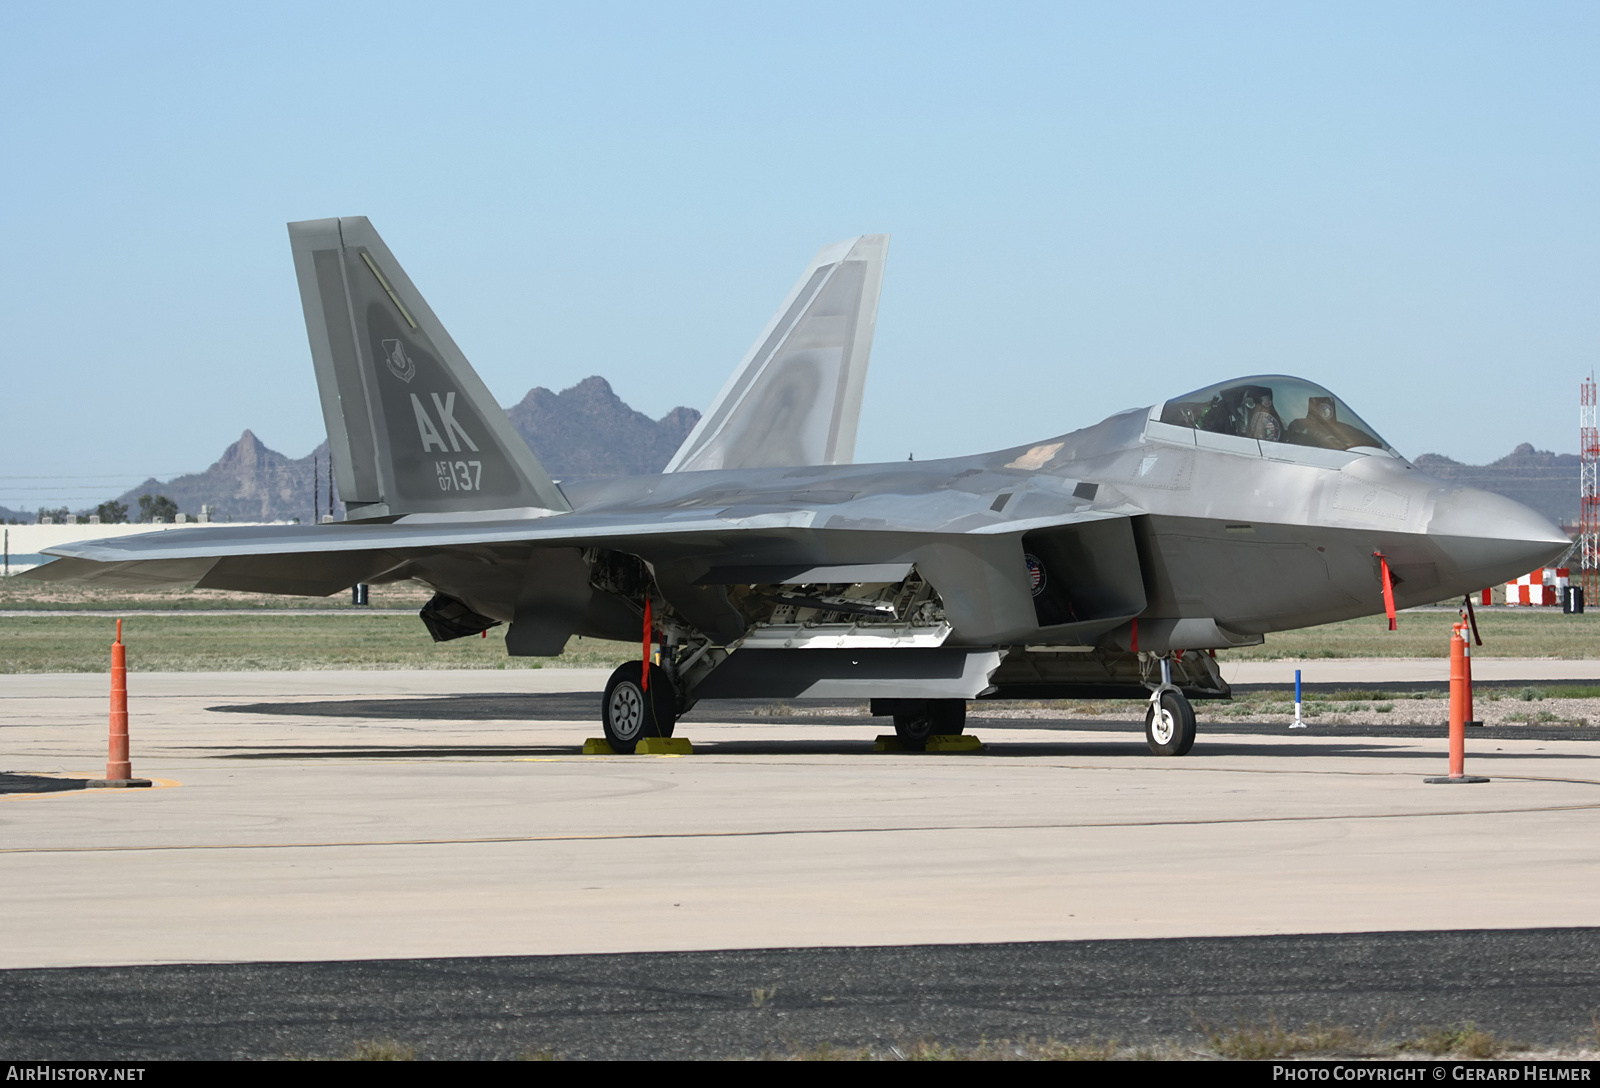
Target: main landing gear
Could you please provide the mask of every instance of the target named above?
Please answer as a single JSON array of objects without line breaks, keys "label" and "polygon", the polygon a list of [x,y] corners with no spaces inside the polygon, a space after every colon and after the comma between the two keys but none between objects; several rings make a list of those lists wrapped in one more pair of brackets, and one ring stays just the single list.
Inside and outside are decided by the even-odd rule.
[{"label": "main landing gear", "polygon": [[958,735],[964,731],[967,703],[961,699],[936,699],[923,701],[893,716],[896,735],[907,751],[924,751],[931,736]]},{"label": "main landing gear", "polygon": [[1171,658],[1164,657],[1159,660],[1162,682],[1154,688],[1146,714],[1145,727],[1147,743],[1153,754],[1164,756],[1181,756],[1188,753],[1194,744],[1196,735],[1196,722],[1193,709],[1187,697],[1171,681]]},{"label": "main landing gear", "polygon": [[675,726],[678,697],[666,669],[654,664],[649,665],[648,686],[643,683],[644,674],[642,661],[630,661],[618,667],[609,679],[602,701],[602,723],[606,738],[614,751],[620,754],[632,754],[640,740],[646,737],[671,737]]}]

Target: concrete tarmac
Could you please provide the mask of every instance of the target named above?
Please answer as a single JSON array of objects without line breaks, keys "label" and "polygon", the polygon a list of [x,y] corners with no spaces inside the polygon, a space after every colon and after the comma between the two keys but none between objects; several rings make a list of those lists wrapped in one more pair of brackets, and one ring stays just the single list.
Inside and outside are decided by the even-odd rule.
[{"label": "concrete tarmac", "polygon": [[883,1046],[928,1038],[971,1045],[982,1038],[1202,1038],[1206,1022],[1338,1023],[1386,1033],[1469,1021],[1529,1042],[1575,1041],[1600,1007],[1596,896],[1600,889],[1600,744],[1581,729],[1475,734],[1467,770],[1494,779],[1483,785],[1424,785],[1446,769],[1443,736],[1217,725],[1179,760],[1149,756],[1139,726],[1034,719],[975,722],[986,751],[972,755],[873,754],[872,737],[889,726],[848,714],[797,719],[780,706],[702,704],[678,730],[697,747],[691,757],[583,757],[603,670],[136,674],[130,678],[134,773],[157,780],[153,790],[82,789],[104,769],[107,682],[103,676],[0,676],[0,1055],[16,1058],[336,1055],[360,1039],[401,1038],[431,1057],[511,1056],[548,1048],[572,1057],[719,1057],[818,1043]]},{"label": "concrete tarmac", "polygon": [[[137,677],[131,682],[135,773],[159,780],[153,790],[9,793],[0,802],[0,967],[485,956],[1571,926],[1592,925],[1600,874],[1600,745],[1582,740],[1493,738],[1470,753],[1469,771],[1495,779],[1481,786],[1423,785],[1446,768],[1443,738],[1207,733],[1184,759],[1150,757],[1138,732],[985,722],[982,755],[873,755],[873,725],[842,719],[683,723],[698,752],[690,757],[582,757],[578,746],[600,731],[591,721],[294,716],[282,704],[375,693],[427,702],[442,690],[594,687],[576,671],[538,670],[487,674],[319,673]],[[97,776],[103,766],[105,707],[103,680],[0,677],[0,769],[23,775]],[[273,712],[223,711],[273,695]]]}]

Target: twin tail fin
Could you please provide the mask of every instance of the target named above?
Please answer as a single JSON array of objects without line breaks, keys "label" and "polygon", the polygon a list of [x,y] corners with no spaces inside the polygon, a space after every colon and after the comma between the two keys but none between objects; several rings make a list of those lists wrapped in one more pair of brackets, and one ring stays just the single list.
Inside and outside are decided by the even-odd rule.
[{"label": "twin tail fin", "polygon": [[667,472],[700,470],[847,464],[852,462],[888,244],[888,235],[865,235],[823,248],[812,261],[714,402],[666,467]]},{"label": "twin tail fin", "polygon": [[289,223],[288,227],[339,494],[352,520],[428,515],[449,517],[533,515],[571,510],[571,506],[527,446],[368,220],[362,216]]}]

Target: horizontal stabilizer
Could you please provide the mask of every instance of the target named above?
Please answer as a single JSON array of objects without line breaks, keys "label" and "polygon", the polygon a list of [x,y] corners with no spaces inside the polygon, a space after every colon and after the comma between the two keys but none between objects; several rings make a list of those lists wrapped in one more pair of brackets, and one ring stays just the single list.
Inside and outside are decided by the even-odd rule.
[{"label": "horizontal stabilizer", "polygon": [[667,472],[698,470],[844,464],[852,462],[889,236],[867,235],[824,248],[818,253],[706,413],[666,467]]}]

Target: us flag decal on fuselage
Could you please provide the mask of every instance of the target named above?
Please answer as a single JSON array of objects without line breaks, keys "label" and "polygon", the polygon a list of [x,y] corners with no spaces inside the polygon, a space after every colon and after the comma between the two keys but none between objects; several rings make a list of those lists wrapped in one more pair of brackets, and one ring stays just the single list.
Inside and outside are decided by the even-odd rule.
[{"label": "us flag decal on fuselage", "polygon": [[1031,554],[1025,554],[1025,560],[1029,573],[1031,593],[1033,597],[1038,597],[1044,590],[1047,578],[1045,570],[1040,560]]}]

